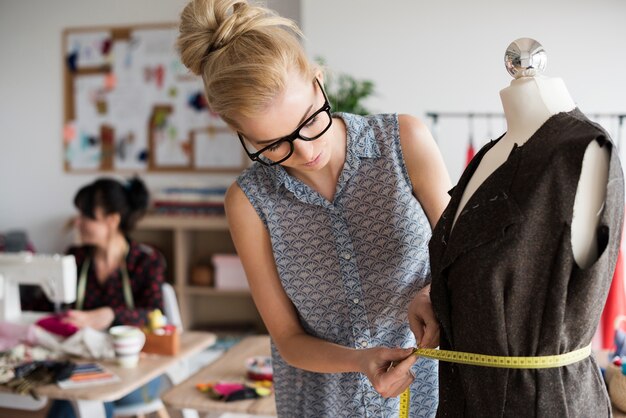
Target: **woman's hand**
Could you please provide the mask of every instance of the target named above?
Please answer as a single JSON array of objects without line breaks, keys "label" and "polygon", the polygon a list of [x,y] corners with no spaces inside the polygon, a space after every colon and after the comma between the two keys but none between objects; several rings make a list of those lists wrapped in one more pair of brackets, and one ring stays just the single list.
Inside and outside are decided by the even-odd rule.
[{"label": "woman's hand", "polygon": [[419,348],[435,348],[439,345],[440,333],[439,324],[435,316],[430,297],[430,284],[418,292],[409,305],[408,312],[410,327],[415,336]]},{"label": "woman's hand", "polygon": [[386,398],[394,397],[398,396],[412,383],[415,378],[411,371],[411,367],[415,362],[417,357],[412,354],[413,348],[406,349],[377,347],[375,348],[360,350],[363,354],[361,358],[361,372],[367,376],[376,391],[382,396]]},{"label": "woman's hand", "polygon": [[113,311],[109,306],[87,311],[73,310],[69,310],[63,321],[71,324],[79,328],[89,327],[98,330],[105,330],[113,323],[115,316]]}]

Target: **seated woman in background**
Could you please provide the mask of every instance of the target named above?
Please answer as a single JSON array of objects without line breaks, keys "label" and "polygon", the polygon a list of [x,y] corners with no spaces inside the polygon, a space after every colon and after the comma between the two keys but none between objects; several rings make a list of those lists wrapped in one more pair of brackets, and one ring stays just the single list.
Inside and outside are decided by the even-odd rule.
[{"label": "seated woman in background", "polygon": [[[146,186],[137,176],[124,184],[110,178],[101,178],[81,188],[74,197],[74,204],[80,213],[75,219],[75,226],[79,235],[80,244],[69,248],[67,254],[75,255],[78,274],[78,285],[76,301],[67,312],[66,321],[80,328],[87,326],[99,330],[104,330],[114,325],[146,325],[148,313],[156,309],[164,310],[161,286],[165,279],[166,262],[162,254],[150,246],[134,241],[128,236],[147,208],[149,196]],[[52,304],[43,296],[31,301],[23,301],[25,309],[52,311]]]},{"label": "seated woman in background", "polygon": [[[150,246],[133,241],[128,235],[147,208],[149,197],[146,185],[136,176],[124,184],[109,178],[101,178],[81,188],[74,198],[74,204],[79,211],[75,223],[80,239],[80,245],[70,247],[67,253],[76,256],[78,279],[77,298],[75,303],[67,313],[65,321],[79,328],[89,327],[103,331],[114,325],[146,325],[148,320],[148,313],[156,309],[163,311],[163,300],[161,286],[165,279],[166,262],[161,253]],[[160,377],[115,403],[125,405],[145,402],[159,395]],[[74,417],[73,409],[69,401],[54,401],[47,417]],[[52,307],[46,300],[36,302],[32,308]],[[105,406],[108,418],[113,415],[114,404],[109,402]]]},{"label": "seated woman in background", "polygon": [[79,274],[79,279],[75,309],[68,311],[67,321],[79,327],[89,326],[95,329],[103,330],[113,325],[147,325],[148,313],[156,309],[164,310],[161,286],[165,279],[166,260],[157,250],[147,245],[136,242],[129,238],[129,234],[148,207],[149,195],[145,184],[136,176],[124,184],[109,178],[99,179],[79,190],[73,202],[80,213],[75,222],[82,245],[69,248],[68,253],[75,256]]}]

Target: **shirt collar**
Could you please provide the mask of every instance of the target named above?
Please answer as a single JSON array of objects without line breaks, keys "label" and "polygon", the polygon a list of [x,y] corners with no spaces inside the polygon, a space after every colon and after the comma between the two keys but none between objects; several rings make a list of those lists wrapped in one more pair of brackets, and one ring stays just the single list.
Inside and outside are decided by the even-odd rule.
[{"label": "shirt collar", "polygon": [[[338,117],[343,119],[346,127],[347,139],[346,160],[339,182],[340,189],[358,168],[360,164],[361,159],[368,158],[376,158],[380,157],[380,151],[376,139],[374,130],[369,123],[370,119],[363,116],[346,113],[334,113],[332,117]],[[299,180],[289,175],[283,167],[279,165],[273,166],[262,166],[273,179],[277,190],[283,185],[297,196],[305,192],[304,188],[309,188]]]},{"label": "shirt collar", "polygon": [[342,118],[346,126],[347,134],[347,158],[351,153],[354,157],[363,158],[376,158],[380,157],[380,151],[376,139],[374,130],[370,123],[371,119],[363,116],[345,113],[337,113],[333,115]]}]

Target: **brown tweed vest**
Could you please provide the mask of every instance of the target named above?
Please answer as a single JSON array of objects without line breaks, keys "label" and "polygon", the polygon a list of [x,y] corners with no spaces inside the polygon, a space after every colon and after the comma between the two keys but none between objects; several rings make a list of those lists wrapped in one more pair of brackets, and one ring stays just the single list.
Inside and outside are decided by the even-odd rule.
[{"label": "brown tweed vest", "polygon": [[[493,141],[480,150],[451,192],[451,200],[434,230],[430,245],[432,276],[431,296],[434,309],[441,326],[441,348],[499,356],[536,356],[566,353],[589,344],[597,327],[612,278],[620,243],[624,205],[624,180],[617,153],[604,130],[587,119],[577,108],[570,112],[554,115],[522,146],[515,146],[506,161],[486,179],[464,207],[451,233],[450,228],[464,189],[485,154],[497,141]],[[438,417],[610,417],[610,403],[596,362],[590,357],[577,363],[559,368],[535,370],[498,369],[440,362],[440,399]],[[570,228],[575,197],[585,150],[593,140],[611,149],[610,169],[606,200],[598,232],[600,258],[590,267],[583,270],[576,265],[572,253]]]}]

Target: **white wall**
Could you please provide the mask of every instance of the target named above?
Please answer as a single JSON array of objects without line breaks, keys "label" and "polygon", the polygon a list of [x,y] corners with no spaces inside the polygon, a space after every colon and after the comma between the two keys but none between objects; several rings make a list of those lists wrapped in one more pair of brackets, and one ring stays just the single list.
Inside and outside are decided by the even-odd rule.
[{"label": "white wall", "polygon": [[[507,86],[511,79],[503,65],[504,52],[511,41],[521,37],[532,37],[543,44],[548,54],[547,75],[563,78],[573,98],[584,112],[626,112],[626,2],[618,0],[603,0],[575,2],[566,0],[545,1],[531,0],[523,2],[476,0],[472,1],[358,0],[302,0],[302,23],[307,39],[307,48],[312,56],[322,55],[331,69],[375,81],[378,95],[368,102],[371,111],[408,113],[425,118],[425,111],[481,111],[502,112],[498,91]],[[464,167],[465,151],[468,140],[467,121],[441,120],[439,143],[454,183]],[[475,138],[481,143],[487,139],[487,123],[476,121]],[[493,122],[493,134],[498,135],[506,129],[502,121]],[[615,135],[615,126],[604,126]]]},{"label": "white wall", "polygon": [[[528,2],[448,1],[419,2],[414,0],[269,0],[269,5],[285,15],[296,19],[301,16],[310,56],[323,55],[334,69],[376,81],[378,95],[368,103],[373,111],[410,113],[420,116],[426,111],[501,111],[498,93],[510,80],[501,60],[506,46],[517,37],[531,36],[543,43],[548,52],[548,74],[562,77],[583,111],[626,111],[626,2],[619,0]],[[63,171],[61,136],[62,123],[61,32],[67,27],[176,21],[185,0],[0,0],[0,206],[0,231],[17,228],[26,228],[39,251],[62,251],[69,238],[61,234],[61,225],[73,211],[71,201],[78,188],[96,176],[68,174]],[[467,134],[464,129],[448,130],[441,123],[440,144],[453,179],[460,174]],[[234,175],[146,175],[150,187],[182,181],[203,182],[207,184],[229,184]],[[477,128],[476,137],[484,140],[486,130]],[[502,131],[502,124],[494,124],[495,134]]]},{"label": "white wall", "polygon": [[[72,238],[62,233],[62,225],[74,211],[72,199],[79,187],[97,176],[64,173],[62,162],[62,74],[61,37],[63,28],[105,25],[175,22],[187,1],[181,0],[0,0],[0,103],[0,233],[12,229],[25,228],[38,251],[61,252]],[[207,184],[231,184],[235,175],[144,175],[149,187],[184,182],[201,182]],[[286,16],[298,20],[300,10],[298,1],[286,0],[270,0],[268,4]]]}]

